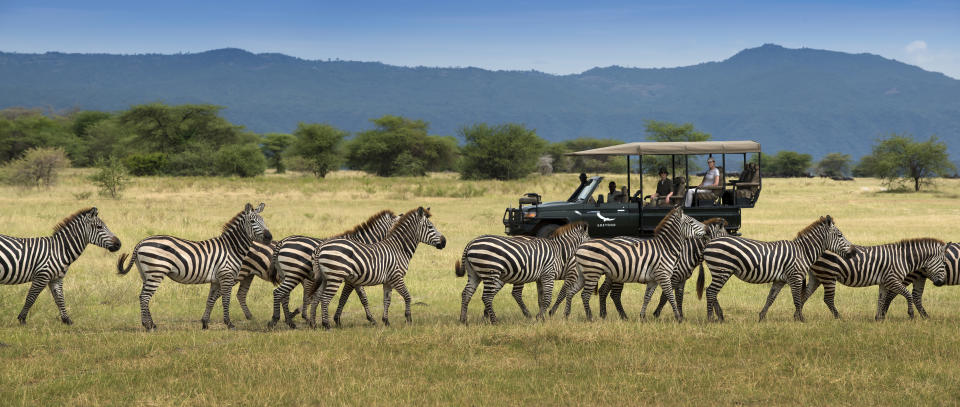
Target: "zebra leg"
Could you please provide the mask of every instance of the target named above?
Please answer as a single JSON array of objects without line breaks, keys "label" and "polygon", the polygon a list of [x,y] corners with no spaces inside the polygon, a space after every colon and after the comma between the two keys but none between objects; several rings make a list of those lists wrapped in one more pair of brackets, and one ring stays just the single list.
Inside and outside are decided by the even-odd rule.
[{"label": "zebra leg", "polygon": [[321,325],[323,329],[328,330],[330,329],[329,317],[329,305],[333,297],[337,292],[342,281],[337,277],[329,276],[322,281],[314,294],[315,299],[311,301],[314,303],[311,307],[313,310],[311,320],[311,325],[315,327],[315,309],[318,302],[321,306]]},{"label": "zebra leg", "polygon": [[623,307],[621,300],[621,295],[624,288],[624,283],[611,283],[611,291],[610,295],[613,302],[621,320],[627,320],[628,318]]},{"label": "zebra leg", "polygon": [[609,293],[611,289],[611,282],[609,278],[605,278],[603,283],[600,286],[598,290],[599,312],[599,318],[605,319],[607,314],[606,309],[606,300]]},{"label": "zebra leg", "polygon": [[220,290],[219,283],[215,282],[210,284],[209,292],[205,310],[201,319],[202,329],[208,329],[209,321],[211,312],[214,305],[216,301],[220,296]]},{"label": "zebra leg", "polygon": [[155,330],[157,327],[153,320],[149,307],[149,304],[152,298],[160,284],[164,276],[163,274],[156,273],[145,277],[139,298],[141,307],[141,321],[146,330]]},{"label": "zebra leg", "polygon": [[[531,318],[532,316],[525,304],[523,300],[523,293],[524,284],[513,284],[512,295],[515,300],[520,308],[521,311],[525,318]],[[539,291],[539,285],[538,288]]]},{"label": "zebra leg", "polygon": [[557,297],[553,305],[550,309],[548,315],[553,316],[560,305],[567,297],[566,293],[569,288],[566,278],[557,294]]},{"label": "zebra leg", "polygon": [[66,310],[64,297],[62,287],[62,278],[52,281],[48,286],[50,291],[58,308],[62,322],[67,325],[71,325],[73,322],[69,317]]},{"label": "zebra leg", "polygon": [[[659,299],[658,304],[654,311],[652,315],[656,318],[659,318],[661,312],[663,308],[666,304],[668,300],[666,295],[661,292]],[[657,286],[656,283],[651,282],[647,284],[647,289],[648,293],[645,293],[645,296],[649,294],[649,295],[652,300],[652,296]]]},{"label": "zebra leg", "polygon": [[540,280],[537,285],[538,291],[538,297],[540,308],[537,317],[538,320],[543,321],[545,320],[545,316],[552,300],[551,296],[552,296],[554,280],[553,275]]},{"label": "zebra leg", "polygon": [[764,320],[769,308],[774,302],[779,293],[786,283],[781,281],[775,281],[772,285],[767,298],[764,306],[759,314],[759,322]]},{"label": "zebra leg", "polygon": [[[914,314],[912,308],[915,303],[914,299],[911,293],[906,288],[902,283],[898,282],[893,282],[890,287],[887,287],[889,291],[889,295],[892,297],[898,294],[904,296],[908,303],[908,316],[912,319],[914,318]],[[884,314],[881,319],[885,317],[885,311]]]},{"label": "zebra leg", "polygon": [[234,272],[227,271],[221,278],[220,287],[221,301],[223,309],[223,321],[228,329],[236,329],[235,325],[231,323],[230,312],[230,303],[233,286],[235,285]]},{"label": "zebra leg", "polygon": [[242,280],[240,282],[237,294],[237,299],[246,319],[248,320],[252,320],[253,316],[248,307],[246,302],[246,298],[253,279],[253,275],[248,275]]},{"label": "zebra leg", "polygon": [[834,303],[836,287],[836,281],[823,281],[824,291],[824,302],[832,313],[835,319],[840,319],[839,313]]},{"label": "zebra leg", "polygon": [[370,324],[375,326],[377,324],[375,320],[370,311],[368,300],[364,288],[361,286],[355,286],[354,289],[364,309],[366,316],[366,318]]},{"label": "zebra leg", "polygon": [[[274,308],[272,318],[267,327],[273,327],[280,321],[281,315],[281,309],[287,315],[287,305],[290,293],[300,283],[293,279],[291,275],[287,273],[287,276],[281,281],[280,285],[275,288],[273,292],[274,302]],[[288,319],[288,322],[293,322]]]},{"label": "zebra leg", "polygon": [[927,319],[929,317],[922,305],[922,297],[926,278],[920,278],[912,284],[914,285],[912,292],[913,297],[917,310],[922,318]]},{"label": "zebra leg", "polygon": [[678,307],[674,293],[670,276],[670,270],[661,270],[661,275],[658,279],[661,287],[662,293],[668,296],[668,300],[674,312],[675,318],[678,323],[682,322],[683,318]]},{"label": "zebra leg", "polygon": [[[308,304],[309,304],[317,286],[315,282],[310,278],[304,278],[301,283],[303,290],[303,297],[302,304],[300,308],[300,314],[302,318],[306,321],[307,320],[306,311]],[[295,317],[297,311],[293,311]]]},{"label": "zebra leg", "polygon": [[679,312],[682,319],[684,316],[683,309],[683,305],[684,289],[682,285],[675,289],[675,295]]},{"label": "zebra leg", "polygon": [[792,298],[794,303],[795,308],[794,321],[806,322],[802,312],[804,301],[804,283],[805,277],[803,273],[795,273],[790,276],[793,278],[788,278],[788,282],[790,286]]},{"label": "zebra leg", "polygon": [[589,278],[585,274],[584,279],[584,284],[582,288],[581,295],[582,300],[587,321],[592,321],[592,313],[590,307],[590,299],[591,295],[596,288],[599,279],[599,275],[593,275],[597,278]]},{"label": "zebra leg", "polygon": [[407,324],[412,323],[412,312],[411,308],[412,302],[412,298],[404,282],[401,278],[397,278],[395,282],[393,283],[393,287],[404,300],[405,307],[405,311],[404,313]]},{"label": "zebra leg", "polygon": [[340,294],[338,305],[333,317],[334,323],[337,328],[341,327],[340,317],[345,306],[348,300],[350,295],[353,291],[353,286],[349,284],[345,284]]},{"label": "zebra leg", "polygon": [[803,304],[805,304],[814,293],[821,283],[821,281],[811,272],[809,272],[807,280],[808,282],[803,297]]},{"label": "zebra leg", "polygon": [[389,326],[390,325],[388,316],[390,303],[391,303],[391,295],[392,287],[388,284],[383,284],[383,313],[382,320],[385,326]]},{"label": "zebra leg", "polygon": [[885,319],[885,315],[895,296],[885,287],[881,284],[878,289],[878,298],[877,311],[875,317],[875,321],[881,321]]},{"label": "zebra leg", "polygon": [[484,305],[486,317],[488,317],[491,324],[497,324],[497,319],[493,307],[493,300],[495,296],[502,288],[504,284],[499,279],[495,279],[484,280],[482,299]]},{"label": "zebra leg", "polygon": [[[655,282],[651,281],[646,284],[643,302],[641,309],[641,313],[640,318],[645,319],[646,314],[646,310],[651,299],[655,292],[657,285]],[[666,301],[666,297],[662,294],[660,297],[660,306]],[[653,314],[655,317],[659,317],[660,308],[658,307]]]},{"label": "zebra leg", "polygon": [[706,291],[707,307],[707,320],[709,321],[713,320],[714,312],[716,312],[717,321],[722,322],[724,319],[722,311],[718,301],[718,294],[731,275],[732,274],[717,272],[711,270],[711,282]]},{"label": "zebra leg", "polygon": [[[479,284],[479,278],[473,273],[467,273],[467,282],[461,296],[461,309],[460,322],[466,325],[467,323],[467,318],[468,306]],[[466,264],[464,267],[468,267]]]},{"label": "zebra leg", "polygon": [[573,297],[577,292],[583,288],[584,284],[584,278],[581,270],[577,269],[572,279],[567,281],[573,281],[573,285],[569,288],[567,290],[566,294],[565,311],[564,317],[568,319],[571,312]]},{"label": "zebra leg", "polygon": [[18,316],[19,323],[22,325],[26,324],[27,314],[38,296],[46,287],[49,281],[49,276],[45,273],[41,273],[36,276],[33,281],[27,295],[24,306]]}]

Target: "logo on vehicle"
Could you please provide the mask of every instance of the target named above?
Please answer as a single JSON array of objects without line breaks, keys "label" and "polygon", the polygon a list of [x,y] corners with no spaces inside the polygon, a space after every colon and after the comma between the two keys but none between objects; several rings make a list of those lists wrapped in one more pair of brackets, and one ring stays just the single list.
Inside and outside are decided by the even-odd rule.
[{"label": "logo on vehicle", "polygon": [[615,220],[615,218],[609,218],[605,217],[598,212],[596,214],[598,218],[602,220],[604,222],[609,222]]}]

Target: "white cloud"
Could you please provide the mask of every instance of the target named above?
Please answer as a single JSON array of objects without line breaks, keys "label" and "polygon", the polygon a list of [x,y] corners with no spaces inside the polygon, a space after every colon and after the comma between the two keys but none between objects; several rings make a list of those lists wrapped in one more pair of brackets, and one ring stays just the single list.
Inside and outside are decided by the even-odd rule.
[{"label": "white cloud", "polygon": [[905,49],[907,53],[912,54],[923,52],[927,50],[927,43],[922,40],[915,40],[906,45]]}]

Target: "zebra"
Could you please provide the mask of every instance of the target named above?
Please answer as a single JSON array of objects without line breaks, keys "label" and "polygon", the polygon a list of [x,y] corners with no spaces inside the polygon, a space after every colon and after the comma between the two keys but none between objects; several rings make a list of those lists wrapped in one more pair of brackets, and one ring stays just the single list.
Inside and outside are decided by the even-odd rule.
[{"label": "zebra", "polygon": [[261,216],[264,206],[263,202],[256,208],[247,202],[245,208],[224,225],[220,236],[202,241],[193,241],[170,236],[151,236],[140,241],[133,250],[128,264],[124,267],[127,254],[121,255],[117,263],[118,274],[126,275],[135,263],[143,281],[140,299],[142,325],[149,331],[157,328],[152,318],[149,307],[150,301],[165,276],[184,284],[198,284],[211,283],[205,311],[201,319],[202,328],[207,329],[212,308],[218,298],[222,295],[223,321],[228,328],[235,329],[230,319],[229,309],[230,295],[243,259],[254,241],[271,242],[272,236]]},{"label": "zebra", "polygon": [[[311,298],[309,325],[316,326],[316,306],[322,304],[322,328],[330,329],[328,318],[328,305],[341,283],[347,283],[355,288],[374,285],[382,285],[384,306],[382,320],[385,325],[389,325],[388,315],[391,291],[395,289],[403,298],[405,303],[405,318],[408,323],[412,322],[411,309],[411,297],[404,281],[410,261],[420,242],[442,249],[446,246],[446,239],[436,228],[429,218],[432,216],[429,208],[420,207],[403,214],[380,243],[363,243],[348,239],[333,239],[325,242],[315,250],[311,259],[314,281],[321,282]],[[368,307],[364,303],[365,311],[369,314]]]},{"label": "zebra", "polygon": [[759,321],[764,320],[766,313],[785,284],[790,285],[795,307],[794,320],[804,321],[802,311],[805,280],[804,278],[810,266],[826,250],[849,256],[855,254],[855,249],[836,226],[833,218],[828,215],[818,219],[799,232],[795,239],[770,242],[752,240],[746,238],[730,236],[717,238],[709,242],[704,249],[704,260],[711,272],[711,282],[706,291],[708,320],[712,320],[715,311],[718,321],[724,321],[724,315],[717,299],[717,294],[732,274],[744,281],[756,284],[773,283],[765,304],[759,314]]},{"label": "zebra", "polygon": [[672,288],[671,278],[682,251],[684,239],[701,238],[706,235],[703,224],[684,214],[681,207],[676,207],[663,218],[656,228],[652,239],[634,242],[615,239],[591,239],[580,245],[576,251],[576,265],[584,280],[581,295],[587,319],[592,321],[592,314],[589,303],[591,295],[597,287],[600,278],[603,274],[612,283],[638,282],[643,283],[654,281],[658,283],[664,291],[673,309],[676,320],[680,323],[682,319]]},{"label": "zebra", "polygon": [[29,311],[38,296],[45,288],[49,288],[58,309],[62,323],[69,325],[73,323],[66,310],[62,286],[63,280],[70,266],[82,253],[88,244],[94,244],[115,253],[121,246],[121,242],[98,216],[98,208],[92,207],[80,210],[66,217],[54,227],[52,236],[23,238],[0,235],[0,284],[9,285],[31,283],[24,305],[18,316],[19,323],[24,326]]},{"label": "zebra", "polygon": [[[676,300],[681,316],[683,316],[683,298],[686,281],[692,276],[693,270],[699,266],[699,270],[697,290],[698,298],[702,298],[703,286],[703,251],[706,244],[710,239],[729,235],[726,230],[727,221],[721,218],[711,218],[703,222],[705,229],[705,237],[686,239],[676,266],[671,276],[671,280]],[[628,319],[620,300],[624,283],[611,283],[606,279],[599,289],[599,316],[604,319],[606,315],[606,298],[609,291],[621,319]],[[641,313],[641,318],[645,318],[647,307],[658,285],[656,281],[649,281],[646,287]],[[658,318],[662,309],[668,301],[667,296],[661,290],[661,295],[653,316]],[[620,237],[616,239],[638,241],[638,238],[628,237]]]},{"label": "zebra", "polygon": [[[820,284],[824,286],[824,302],[836,318],[841,318],[834,304],[836,282],[851,287],[879,286],[880,293],[877,305],[876,321],[885,318],[884,297],[888,292],[895,294],[888,296],[892,299],[895,295],[903,295],[910,304],[915,304],[915,299],[907,290],[905,281],[908,275],[915,273],[922,273],[923,279],[930,278],[938,286],[944,285],[945,269],[945,244],[941,240],[926,238],[906,239],[899,242],[875,246],[856,246],[857,254],[849,258],[845,258],[829,251],[820,256],[810,269],[810,281],[805,292],[804,301],[810,298]],[[912,305],[907,313],[913,318]],[[927,317],[925,311],[920,314]]]},{"label": "zebra", "polygon": [[[956,243],[947,243],[945,246],[945,268],[944,285],[960,285],[960,244]],[[913,284],[912,297],[918,311],[923,318],[929,318],[922,304],[922,298],[926,277],[921,271],[912,271],[904,280],[904,286]],[[895,295],[885,296],[882,290],[878,296],[878,301],[883,301],[884,303],[882,315],[885,315]],[[908,301],[908,315],[913,319],[913,305]]]},{"label": "zebra", "polygon": [[[399,219],[392,210],[384,210],[375,214],[349,231],[327,238],[316,238],[299,235],[289,236],[279,241],[271,262],[276,269],[278,286],[273,293],[274,304],[273,316],[267,327],[273,327],[279,322],[281,309],[286,323],[290,328],[297,328],[293,320],[298,313],[302,313],[304,319],[308,318],[305,310],[311,296],[317,287],[312,278],[313,268],[311,258],[317,247],[327,241],[338,238],[345,238],[364,243],[375,243],[382,240]],[[294,288],[302,283],[304,292],[301,308],[292,312],[288,309],[289,297]],[[354,287],[348,285],[344,287],[334,319],[338,322],[341,311]],[[362,303],[368,302],[361,286],[356,292]],[[367,318],[372,321],[373,317],[367,312]]]},{"label": "zebra", "polygon": [[279,282],[277,275],[277,268],[273,266],[272,262],[279,242],[275,241],[265,244],[254,241],[251,245],[248,254],[242,259],[240,270],[237,277],[238,286],[237,299],[246,319],[251,320],[253,316],[246,303],[246,298],[250,287],[254,277],[258,277],[273,284],[275,287]]},{"label": "zebra", "polygon": [[540,309],[536,319],[542,320],[550,304],[554,281],[573,257],[574,250],[584,241],[588,239],[588,225],[584,222],[574,222],[557,228],[548,238],[520,238],[486,235],[475,238],[465,247],[461,259],[455,264],[455,274],[459,277],[467,276],[467,283],[462,293],[460,322],[466,324],[468,305],[479,284],[483,282],[484,317],[490,319],[491,323],[497,323],[497,318],[493,308],[493,299],[505,283],[514,284],[515,299],[526,317],[529,313],[522,302],[522,284],[537,282]]}]

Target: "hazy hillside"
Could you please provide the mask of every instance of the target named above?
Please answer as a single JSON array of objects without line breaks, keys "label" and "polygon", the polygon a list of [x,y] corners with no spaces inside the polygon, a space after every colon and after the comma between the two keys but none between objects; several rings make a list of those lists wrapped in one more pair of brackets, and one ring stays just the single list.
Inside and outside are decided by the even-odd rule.
[{"label": "hazy hillside", "polygon": [[596,68],[577,75],[557,76],[537,72],[491,71],[473,68],[407,68],[367,62],[309,61],[278,54],[253,54],[236,48],[177,55],[36,54],[0,53],[0,108],[15,106],[117,110],[133,104],[160,100],[170,103],[201,102],[226,106],[225,116],[258,132],[293,130],[297,122],[326,122],[353,131],[369,128],[368,119],[389,113],[428,120],[435,134],[454,134],[461,125],[477,122],[522,122],[538,130],[539,135],[554,141],[582,136],[642,140],[644,118],[692,123],[720,139],[752,139],[762,142],[766,152],[788,149],[820,155],[839,150],[859,156],[867,152],[874,137],[894,132],[909,132],[922,137],[935,133],[948,142],[955,156],[960,147],[960,81],[878,56],[766,45],[742,51],[724,61],[669,69]]}]

